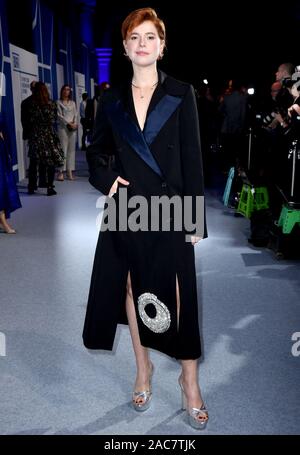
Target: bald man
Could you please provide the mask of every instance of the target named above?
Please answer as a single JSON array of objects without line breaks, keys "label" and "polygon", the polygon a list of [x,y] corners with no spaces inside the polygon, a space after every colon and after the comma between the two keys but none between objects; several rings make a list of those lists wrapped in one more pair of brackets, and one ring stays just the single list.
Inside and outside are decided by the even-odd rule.
[{"label": "bald man", "polygon": [[276,81],[282,82],[284,79],[288,78],[288,79],[292,77],[292,76],[295,71],[295,65],[294,65],[291,63],[284,63],[279,66],[277,71],[276,74]]}]

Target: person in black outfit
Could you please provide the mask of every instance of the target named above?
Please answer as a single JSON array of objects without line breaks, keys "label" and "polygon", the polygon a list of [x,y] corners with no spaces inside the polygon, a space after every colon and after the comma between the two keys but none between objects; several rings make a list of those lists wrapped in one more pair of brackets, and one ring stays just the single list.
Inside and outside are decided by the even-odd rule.
[{"label": "person in black outfit", "polygon": [[[44,188],[45,176],[45,168],[41,165],[38,166],[38,163],[35,158],[29,158],[28,179],[28,194],[34,194],[35,191],[38,187],[37,183],[38,177],[39,174],[39,186]],[[30,126],[29,111],[32,103],[33,95],[31,95],[21,102],[21,122],[23,130],[22,137],[24,141],[28,141],[30,133]],[[37,81],[33,80],[30,84],[30,89],[32,94]],[[30,154],[30,149],[28,152],[28,157]]]},{"label": "person in black outfit", "polygon": [[88,94],[86,92],[82,94],[82,100],[80,104],[80,122],[82,126],[82,145],[81,150],[86,150],[86,139],[88,138],[93,125],[92,114],[91,116],[90,105],[90,101],[88,97]]},{"label": "person in black outfit", "polygon": [[48,90],[45,84],[41,82],[37,82],[34,86],[32,98],[28,111],[28,118],[29,126],[28,130],[29,156],[34,162],[45,170],[44,178],[48,196],[56,195],[54,188],[54,182],[55,168],[64,163],[64,155],[55,126],[57,118],[57,104],[50,99]]},{"label": "person in black outfit", "polygon": [[245,164],[246,146],[246,133],[248,109],[248,100],[247,96],[242,89],[243,87],[242,82],[238,80],[233,80],[231,93],[225,96],[219,107],[219,110],[223,117],[221,128],[221,133],[222,143],[224,150],[224,157],[225,161],[224,166],[224,170],[228,171],[230,167],[234,166],[238,167]]},{"label": "person in black outfit", "polygon": [[[161,214],[159,221],[169,223],[169,229],[153,228],[136,230],[131,228],[131,217],[122,220],[129,226],[127,230],[110,228],[100,233],[93,270],[83,335],[84,345],[90,349],[112,349],[118,322],[129,324],[137,365],[137,376],[132,398],[132,406],[137,411],[144,411],[149,408],[152,398],[151,381],[153,366],[147,348],[153,348],[179,360],[182,368],[179,381],[184,407],[187,411],[189,422],[193,428],[203,429],[208,421],[208,414],[201,396],[198,379],[198,360],[201,354],[194,249],[193,245],[206,236],[205,215],[201,210],[197,217],[203,221],[203,230],[176,229],[171,215]],[[191,197],[190,215],[195,214],[196,197],[203,198],[204,189],[198,115],[194,88],[189,84],[176,80],[157,69],[157,61],[162,58],[165,45],[165,26],[152,8],[142,8],[131,13],[123,22],[122,33],[125,52],[132,64],[133,73],[131,78],[105,92],[100,100],[97,112],[93,141],[87,152],[91,184],[105,195],[113,197],[117,204],[123,204],[119,193],[127,190],[129,199],[142,196],[148,207],[146,218],[154,221],[151,203],[153,196],[163,196],[168,199],[176,195],[184,206],[187,196]],[[114,168],[103,167],[101,155],[108,149],[114,149],[116,158]],[[190,242],[185,240],[188,231]]]}]

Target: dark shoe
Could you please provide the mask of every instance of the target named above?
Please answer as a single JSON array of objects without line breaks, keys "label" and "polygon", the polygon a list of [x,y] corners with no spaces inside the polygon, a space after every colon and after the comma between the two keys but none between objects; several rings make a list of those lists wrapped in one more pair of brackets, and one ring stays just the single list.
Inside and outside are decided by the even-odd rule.
[{"label": "dark shoe", "polygon": [[27,192],[30,196],[31,195],[35,193],[35,190],[31,188],[28,188]]},{"label": "dark shoe", "polygon": [[52,188],[48,188],[47,191],[47,196],[50,196],[55,195],[58,193]]}]

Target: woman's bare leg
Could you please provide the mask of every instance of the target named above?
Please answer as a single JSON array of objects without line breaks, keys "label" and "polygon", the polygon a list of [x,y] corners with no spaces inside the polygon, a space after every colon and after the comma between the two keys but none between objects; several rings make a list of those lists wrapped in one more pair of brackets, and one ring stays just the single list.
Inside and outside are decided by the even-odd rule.
[{"label": "woman's bare leg", "polygon": [[198,359],[193,359],[189,360],[181,360],[182,368],[182,382],[189,406],[190,407],[200,408],[202,406],[203,402],[201,395],[198,379]]},{"label": "woman's bare leg", "polygon": [[[142,346],[140,340],[133,297],[132,293],[131,284],[130,273],[128,273],[127,284],[126,306],[126,310],[130,332],[134,350],[136,360],[137,370],[137,374],[134,391],[140,391],[149,390],[150,386],[149,382],[149,378],[151,370],[151,363],[149,357],[148,349]],[[142,403],[144,402],[143,398],[137,398],[136,403]]]},{"label": "woman's bare leg", "polygon": [[[182,381],[182,385],[184,389],[187,400],[188,406],[190,408],[199,408],[203,405],[203,401],[201,395],[198,378],[198,359],[192,359],[190,360],[181,360],[182,370],[182,375],[181,373]],[[179,326],[180,304],[180,296],[178,280],[176,275],[176,294],[177,306],[178,328]]]},{"label": "woman's bare leg", "polygon": [[5,213],[6,212],[2,211],[0,213],[0,223],[3,227],[4,230],[8,233],[15,233],[15,231],[9,224],[6,219]]}]

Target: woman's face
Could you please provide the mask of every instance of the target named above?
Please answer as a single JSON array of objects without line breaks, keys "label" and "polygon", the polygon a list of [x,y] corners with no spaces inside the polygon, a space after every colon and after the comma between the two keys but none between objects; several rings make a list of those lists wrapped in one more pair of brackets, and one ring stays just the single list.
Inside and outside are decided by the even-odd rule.
[{"label": "woman's face", "polygon": [[129,58],[132,62],[138,66],[147,66],[152,64],[157,61],[157,60],[163,51],[164,45],[164,41],[159,38],[158,32],[154,24],[150,21],[145,21],[131,31],[126,40],[123,41],[124,48]]},{"label": "woman's face", "polygon": [[71,88],[67,86],[68,87],[65,87],[62,93],[63,98],[69,98],[71,90]]}]

